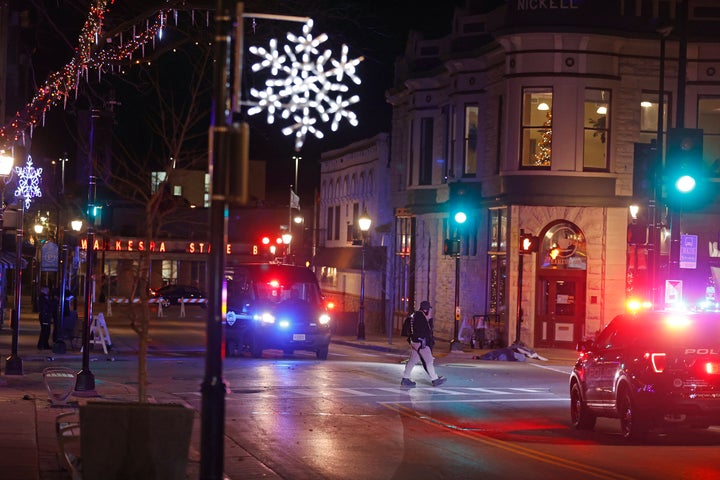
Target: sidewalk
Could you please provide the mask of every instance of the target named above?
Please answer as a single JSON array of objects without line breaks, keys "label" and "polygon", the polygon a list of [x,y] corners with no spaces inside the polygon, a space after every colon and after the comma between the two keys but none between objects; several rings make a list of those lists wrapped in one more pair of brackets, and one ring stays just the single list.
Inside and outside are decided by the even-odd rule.
[{"label": "sidewalk", "polygon": [[[55,433],[55,419],[58,414],[74,409],[52,407],[44,384],[42,369],[53,365],[47,357],[52,356],[56,364],[81,364],[81,353],[70,351],[62,355],[37,351],[34,344],[38,330],[36,314],[28,313],[21,316],[21,326],[24,341],[20,349],[24,365],[24,376],[6,376],[4,362],[7,352],[0,352],[2,358],[0,382],[0,480],[66,480],[70,478],[68,473],[61,469],[58,454],[59,450]],[[385,335],[368,335],[365,340],[359,340],[353,336],[334,336],[331,343],[406,356],[408,348],[405,338],[397,336],[389,340]],[[226,448],[226,452],[232,447],[232,461],[242,463],[243,479],[278,478],[260,462],[236,445]],[[104,380],[96,382],[96,391],[103,401],[137,401],[136,389],[124,383],[109,382]],[[465,344],[462,351],[450,351],[450,343],[446,340],[438,340],[434,348],[435,355],[439,362],[448,361],[472,361],[489,350],[472,349]],[[199,477],[200,422],[199,412],[196,411],[188,463],[187,478],[194,479]],[[529,361],[551,364],[571,365],[576,357],[576,352],[568,350],[541,349],[536,352],[548,361],[533,360]],[[154,385],[150,393],[158,403],[181,403],[180,399],[163,392],[163,385]],[[226,472],[239,471],[234,465],[225,465]],[[0,335],[9,335],[9,325],[5,324]],[[72,396],[70,400],[87,401]]]}]

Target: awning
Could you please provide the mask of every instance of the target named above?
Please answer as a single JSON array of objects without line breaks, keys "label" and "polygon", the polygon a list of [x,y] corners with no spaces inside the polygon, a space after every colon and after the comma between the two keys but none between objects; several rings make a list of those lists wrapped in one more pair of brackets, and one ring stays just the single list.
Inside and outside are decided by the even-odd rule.
[{"label": "awning", "polygon": [[[15,269],[15,263],[16,255],[13,253],[2,251],[0,254],[0,267],[4,268]],[[21,269],[26,268],[28,264],[27,260],[21,257]]]},{"label": "awning", "polygon": [[[317,267],[324,267],[322,266],[334,267],[340,270],[362,270],[362,246],[353,246],[351,247],[320,248],[313,260],[313,265]],[[385,269],[386,259],[386,247],[366,247],[365,254],[365,270],[379,271]]]}]

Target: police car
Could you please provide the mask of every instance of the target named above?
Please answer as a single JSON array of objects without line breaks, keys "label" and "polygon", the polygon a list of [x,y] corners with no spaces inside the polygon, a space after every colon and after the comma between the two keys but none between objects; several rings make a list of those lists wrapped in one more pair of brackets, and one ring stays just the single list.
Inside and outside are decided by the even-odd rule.
[{"label": "police car", "polygon": [[278,264],[255,263],[238,265],[230,268],[226,275],[227,285],[227,310],[224,328],[226,355],[232,356],[248,350],[253,357],[260,358],[264,349],[280,349],[290,355],[296,350],[307,350],[315,352],[317,359],[327,360],[330,340],[330,317],[325,308],[317,279],[312,271],[306,267]]},{"label": "police car", "polygon": [[654,428],[680,425],[702,428],[720,424],[720,312],[643,311],[619,315],[613,319],[595,340],[581,343],[578,347],[580,356],[570,376],[571,420],[575,428],[590,430],[594,428],[597,417],[619,418],[622,435],[629,440],[641,440]]}]

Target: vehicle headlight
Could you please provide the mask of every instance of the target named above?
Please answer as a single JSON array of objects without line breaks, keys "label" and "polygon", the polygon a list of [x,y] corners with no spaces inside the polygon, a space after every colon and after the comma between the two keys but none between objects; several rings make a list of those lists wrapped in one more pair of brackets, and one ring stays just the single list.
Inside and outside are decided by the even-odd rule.
[{"label": "vehicle headlight", "polygon": [[267,324],[271,324],[275,323],[275,318],[271,313],[267,312],[260,314],[254,316],[254,319]]},{"label": "vehicle headlight", "polygon": [[285,319],[278,321],[278,323],[279,327],[285,329],[289,328],[290,326],[290,321]]},{"label": "vehicle headlight", "polygon": [[320,324],[325,325],[329,323],[330,321],[330,317],[328,314],[324,313],[322,314],[321,314],[318,320]]}]

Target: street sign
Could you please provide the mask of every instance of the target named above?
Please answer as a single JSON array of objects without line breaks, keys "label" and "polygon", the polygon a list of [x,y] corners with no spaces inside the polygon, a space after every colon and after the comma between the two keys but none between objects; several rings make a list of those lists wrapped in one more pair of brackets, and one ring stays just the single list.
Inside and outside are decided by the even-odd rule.
[{"label": "street sign", "polygon": [[698,235],[681,235],[680,244],[679,264],[679,268],[684,269],[697,269]]},{"label": "street sign", "polygon": [[665,304],[676,304],[682,302],[682,280],[666,280],[665,287]]}]

